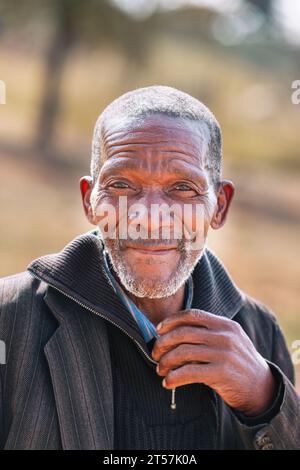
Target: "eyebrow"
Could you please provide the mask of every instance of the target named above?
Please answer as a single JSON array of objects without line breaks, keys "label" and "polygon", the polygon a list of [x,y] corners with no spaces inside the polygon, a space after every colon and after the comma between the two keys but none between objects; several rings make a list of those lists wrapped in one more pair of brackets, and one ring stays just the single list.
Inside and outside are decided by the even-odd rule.
[{"label": "eyebrow", "polygon": [[[122,173],[124,174],[130,171],[138,175],[140,173],[137,165],[132,162],[129,162],[124,165],[124,162],[115,162],[112,167],[103,170],[101,174],[101,179],[105,179],[111,175],[119,175]],[[168,175],[176,175],[191,179],[192,180],[199,180],[205,183],[207,180],[202,170],[194,171],[187,168],[168,168],[167,171]]]},{"label": "eyebrow", "polygon": [[122,161],[121,158],[119,161],[115,161],[105,170],[103,170],[103,174],[110,173],[115,173],[121,171],[125,171],[129,170],[134,171],[138,171],[136,163],[132,162],[126,161],[126,164],[123,159]]}]

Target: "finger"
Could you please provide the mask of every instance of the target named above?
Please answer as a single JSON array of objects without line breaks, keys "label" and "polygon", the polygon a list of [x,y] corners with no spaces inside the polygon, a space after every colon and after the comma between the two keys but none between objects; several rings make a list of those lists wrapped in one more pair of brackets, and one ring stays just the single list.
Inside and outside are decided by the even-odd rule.
[{"label": "finger", "polygon": [[168,350],[172,349],[178,345],[183,343],[198,344],[202,344],[210,346],[220,347],[224,344],[224,339],[222,333],[213,331],[214,330],[208,330],[204,328],[192,326],[181,326],[159,337],[155,342],[152,351],[152,356],[154,360],[159,361],[162,355],[166,353]]},{"label": "finger", "polygon": [[230,320],[224,317],[207,312],[202,310],[196,309],[189,309],[187,310],[183,310],[167,318],[157,325],[157,331],[160,335],[165,333],[179,326],[185,325],[200,326],[207,328],[215,328],[219,327],[220,329],[224,326],[225,329]]},{"label": "finger", "polygon": [[170,370],[178,368],[187,363],[209,363],[219,361],[222,355],[224,355],[224,350],[211,348],[205,345],[182,344],[167,352],[167,353],[162,356],[156,369],[158,374],[162,376],[166,376]]},{"label": "finger", "polygon": [[209,364],[187,364],[169,372],[163,381],[163,386],[168,389],[172,389],[181,386],[194,383],[201,383],[209,385],[213,379],[217,374],[218,369],[215,365]]}]

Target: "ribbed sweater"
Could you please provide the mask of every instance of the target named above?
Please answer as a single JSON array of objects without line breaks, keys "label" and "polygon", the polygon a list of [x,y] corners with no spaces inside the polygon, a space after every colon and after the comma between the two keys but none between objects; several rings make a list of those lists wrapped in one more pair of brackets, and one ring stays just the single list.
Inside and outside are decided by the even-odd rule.
[{"label": "ribbed sweater", "polygon": [[211,449],[215,448],[217,432],[217,416],[214,395],[209,388],[201,384],[192,384],[180,387],[176,391],[176,410],[171,410],[171,390],[162,388],[162,378],[156,373],[155,364],[151,364],[145,357],[143,353],[129,337],[113,325],[109,325],[108,329],[113,378],[114,412],[114,449],[123,450],[186,450]]}]

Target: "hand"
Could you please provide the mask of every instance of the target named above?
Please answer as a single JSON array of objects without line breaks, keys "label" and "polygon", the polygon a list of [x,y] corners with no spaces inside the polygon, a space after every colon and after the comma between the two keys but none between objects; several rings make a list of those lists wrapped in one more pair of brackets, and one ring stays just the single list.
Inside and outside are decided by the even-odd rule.
[{"label": "hand", "polygon": [[271,404],[276,391],[276,383],[269,366],[265,359],[258,353],[250,339],[240,325],[235,321],[200,310],[191,309],[181,311],[177,314],[165,319],[157,328],[159,336],[153,347],[152,356],[158,363],[157,371],[159,375],[165,377],[163,384],[166,388],[171,389],[187,384],[196,383],[203,383],[215,390],[229,406],[240,411],[249,416],[254,416],[264,412]]}]

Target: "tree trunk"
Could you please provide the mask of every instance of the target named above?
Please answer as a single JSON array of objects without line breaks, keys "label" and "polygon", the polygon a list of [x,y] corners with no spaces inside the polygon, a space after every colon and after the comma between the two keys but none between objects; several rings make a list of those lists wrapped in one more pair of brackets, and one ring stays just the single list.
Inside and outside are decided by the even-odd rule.
[{"label": "tree trunk", "polygon": [[37,131],[35,143],[35,149],[40,153],[50,160],[53,158],[52,146],[53,142],[53,137],[56,117],[59,109],[60,93],[60,85],[63,74],[64,64],[71,48],[74,42],[74,38],[70,4],[69,0],[60,0],[55,3],[55,10],[57,26],[46,55],[44,82],[44,88],[41,101],[40,112],[37,124]]}]

